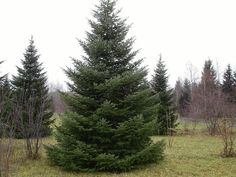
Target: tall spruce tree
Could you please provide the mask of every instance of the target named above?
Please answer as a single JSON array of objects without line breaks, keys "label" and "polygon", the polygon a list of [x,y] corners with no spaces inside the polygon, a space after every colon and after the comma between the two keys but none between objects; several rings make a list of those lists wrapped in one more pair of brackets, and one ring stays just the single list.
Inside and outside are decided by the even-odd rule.
[{"label": "tall spruce tree", "polygon": [[[19,103],[22,107],[23,122],[19,123],[21,124],[23,123],[25,127],[29,125],[28,119],[27,108],[26,110],[27,104],[33,104],[34,108],[33,119],[36,119],[37,115],[42,113],[42,127],[40,131],[41,136],[48,136],[51,132],[50,124],[53,122],[51,118],[53,114],[51,110],[51,101],[48,94],[47,79],[46,72],[44,72],[44,68],[42,67],[42,63],[39,62],[39,56],[36,47],[35,47],[33,38],[31,37],[30,41],[25,53],[24,52],[24,57],[21,61],[23,67],[17,67],[18,72],[17,76],[13,76],[12,83],[15,94],[15,101]],[[20,129],[21,125],[17,125],[16,137],[20,138],[24,138],[25,135],[23,133]],[[29,99],[34,100],[34,104],[30,102]],[[30,136],[34,136],[33,132],[28,134]],[[31,128],[33,127],[29,127],[29,129]]]},{"label": "tall spruce tree", "polygon": [[146,84],[145,77],[147,74],[146,68],[140,68],[141,60],[133,61],[138,51],[132,51],[132,46],[135,39],[126,37],[130,27],[125,24],[127,22],[119,17],[119,11],[115,9],[116,1],[110,0],[101,0],[99,5],[93,13],[94,19],[89,21],[92,31],[88,32],[85,41],[79,41],[86,54],[83,61],[73,60],[74,68],[67,68],[66,73],[71,81],[68,85],[72,94],[64,94],[64,97],[70,108],[70,112],[66,113],[63,119],[61,126],[57,128],[56,135],[57,145],[46,146],[48,158],[54,165],[61,166],[67,170],[80,171],[108,171],[117,172],[130,170],[136,168],[141,165],[160,161],[163,157],[163,142],[153,143],[149,136],[149,128],[144,122],[152,121],[158,107],[156,103],[156,95],[152,96],[151,89],[146,89]]},{"label": "tall spruce tree", "polygon": [[153,78],[151,82],[151,86],[154,92],[154,93],[159,95],[159,101],[160,107],[157,111],[157,114],[155,126],[155,133],[161,135],[166,135],[169,129],[174,129],[177,125],[176,120],[177,122],[177,115],[175,114],[175,110],[173,100],[173,96],[172,89],[168,89],[168,81],[167,70],[161,56],[160,57],[155,70],[154,69],[154,74]]},{"label": "tall spruce tree", "polygon": [[218,88],[219,84],[217,80],[217,76],[216,71],[213,65],[212,60],[211,61],[210,59],[205,61],[203,70],[201,79],[200,86],[203,88],[204,92],[210,92],[212,93]]},{"label": "tall spruce tree", "polygon": [[234,77],[230,64],[229,64],[226,69],[223,76],[223,80],[222,89],[223,91],[227,96],[230,102],[231,101],[235,101],[236,95],[236,91],[235,93],[236,89],[234,83]]}]

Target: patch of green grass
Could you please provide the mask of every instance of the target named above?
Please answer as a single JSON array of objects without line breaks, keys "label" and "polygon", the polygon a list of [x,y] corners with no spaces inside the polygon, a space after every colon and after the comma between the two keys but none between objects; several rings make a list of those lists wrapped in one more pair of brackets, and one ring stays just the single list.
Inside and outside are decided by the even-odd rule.
[{"label": "patch of green grass", "polygon": [[[221,140],[217,137],[212,137],[200,135],[195,135],[193,136],[180,136],[174,137],[173,147],[171,148],[166,147],[165,153],[166,155],[165,159],[162,163],[158,164],[154,164],[141,168],[143,169],[135,170],[130,172],[118,174],[104,173],[78,173],[68,172],[64,171],[60,168],[50,165],[47,160],[44,151],[42,154],[42,158],[37,161],[27,161],[18,165],[14,170],[13,176],[18,177],[95,177],[111,177],[150,177],[154,176],[161,177],[231,177],[236,176],[236,158],[223,158],[219,155],[221,151],[222,147]],[[56,141],[52,138],[48,138],[43,140],[44,144],[54,143]],[[165,137],[152,137],[153,140],[156,141],[163,139],[168,139]]]}]

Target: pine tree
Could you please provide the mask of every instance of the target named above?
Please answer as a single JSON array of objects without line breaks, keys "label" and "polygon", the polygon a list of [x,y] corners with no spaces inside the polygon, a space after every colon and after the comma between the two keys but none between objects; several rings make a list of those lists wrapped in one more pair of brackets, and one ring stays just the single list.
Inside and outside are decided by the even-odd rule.
[{"label": "pine tree", "polygon": [[119,18],[119,11],[115,10],[116,1],[110,0],[101,0],[99,5],[93,14],[94,20],[89,21],[92,31],[87,33],[87,37],[85,41],[79,41],[86,54],[83,61],[73,60],[74,68],[67,68],[66,73],[71,81],[68,85],[72,94],[64,94],[65,99],[70,108],[70,112],[66,113],[63,119],[61,126],[57,128],[56,135],[57,145],[46,146],[48,158],[54,165],[61,166],[67,170],[80,171],[105,171],[118,172],[130,170],[136,168],[141,165],[160,161],[163,157],[163,142],[153,143],[149,136],[149,127],[144,123],[153,120],[156,111],[158,107],[156,103],[156,95],[153,96],[150,89],[146,89],[147,86],[145,78],[147,74],[146,69],[140,67],[142,60],[133,61],[138,51],[132,51],[132,45],[135,39],[126,37],[130,27],[125,24],[126,20]]},{"label": "pine tree", "polygon": [[234,81],[234,77],[230,64],[227,67],[227,68],[224,73],[223,77],[223,81],[222,88],[223,91],[227,96],[230,101],[234,101],[235,99],[235,95],[236,97],[235,93],[236,89],[235,91]]},{"label": "pine tree", "polygon": [[166,135],[168,130],[168,129],[172,129],[176,127],[177,116],[176,116],[174,107],[172,90],[168,88],[168,81],[167,70],[161,56],[154,71],[154,75],[152,80],[151,82],[151,86],[154,92],[159,95],[159,99],[160,109],[158,109],[156,121],[155,126],[155,133],[161,135]]},{"label": "pine tree", "polygon": [[217,77],[216,72],[212,63],[212,59],[211,61],[210,59],[205,61],[201,79],[200,86],[202,86],[204,91],[208,91],[210,92],[214,91],[218,88],[219,84],[217,80]]},{"label": "pine tree", "polygon": [[[27,105],[25,104],[30,104],[30,100],[34,100],[34,110],[33,117],[35,118],[39,112],[43,112],[42,121],[43,125],[40,132],[42,136],[46,136],[50,134],[51,130],[50,125],[52,122],[51,118],[53,114],[51,110],[51,101],[48,95],[47,79],[46,74],[43,70],[42,63],[39,62],[39,57],[38,52],[34,44],[33,38],[31,37],[29,46],[27,48],[24,54],[24,58],[21,62],[23,67],[17,67],[18,72],[17,76],[13,76],[12,84],[16,96],[15,101],[19,102],[22,107],[23,116],[24,124],[26,125],[28,124],[27,119],[26,109]],[[16,137],[20,138],[24,138],[24,136],[20,130],[19,125],[18,126],[16,134]],[[43,102],[42,100],[47,100]],[[39,109],[43,109],[42,111]],[[33,136],[35,135],[28,135]],[[30,133],[28,134],[34,134]]]}]

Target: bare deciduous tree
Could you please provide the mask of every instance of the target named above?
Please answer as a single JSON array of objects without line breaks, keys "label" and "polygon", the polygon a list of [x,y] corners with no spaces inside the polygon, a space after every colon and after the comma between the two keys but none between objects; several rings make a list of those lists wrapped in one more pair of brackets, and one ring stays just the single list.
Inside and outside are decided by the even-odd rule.
[{"label": "bare deciduous tree", "polygon": [[222,156],[225,157],[231,157],[235,156],[234,146],[234,142],[236,137],[235,132],[235,120],[232,118],[224,118],[220,120],[218,126],[219,132],[223,142],[223,147]]},{"label": "bare deciduous tree", "polygon": [[[23,102],[25,104],[20,105],[20,110],[25,110],[20,112],[21,113],[18,118],[18,123],[16,123],[20,126],[20,130],[25,140],[25,148],[27,157],[31,159],[38,159],[40,156],[40,151],[42,134],[43,122],[43,115],[46,101],[47,97],[40,98],[40,103],[37,99],[37,97],[31,96],[28,98],[26,98],[23,93],[22,95],[24,95],[19,98],[22,99],[18,102],[22,103]],[[36,106],[36,104],[38,104],[41,106]],[[24,109],[23,108],[24,105]]]},{"label": "bare deciduous tree", "polygon": [[222,118],[224,111],[221,106],[225,101],[223,93],[222,94],[220,86],[217,80],[217,74],[212,64],[212,60],[207,60],[205,63],[204,68],[202,73],[201,82],[197,84],[194,84],[192,90],[192,100],[190,106],[190,116],[195,118],[202,119],[205,123],[207,127],[208,131],[210,135],[214,135],[218,133],[217,132],[218,119]]},{"label": "bare deciduous tree", "polygon": [[235,126],[236,121],[235,117],[236,113],[236,107],[234,103],[229,101],[225,95],[224,102],[222,102],[221,107],[223,114],[221,119],[219,119],[218,124],[218,131],[223,143],[223,147],[222,156],[225,157],[231,157],[235,156],[234,146],[234,142],[236,137]]}]

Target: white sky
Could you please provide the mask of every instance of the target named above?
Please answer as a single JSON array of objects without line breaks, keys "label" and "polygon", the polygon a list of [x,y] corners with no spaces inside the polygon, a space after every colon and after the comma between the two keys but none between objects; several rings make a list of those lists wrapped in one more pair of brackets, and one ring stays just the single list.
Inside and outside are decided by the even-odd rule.
[{"label": "white sky", "polygon": [[[145,57],[144,64],[148,66],[150,72],[149,79],[161,52],[166,63],[170,77],[170,83],[173,87],[177,77],[184,77],[186,72],[186,63],[190,62],[197,67],[200,74],[204,61],[209,57],[219,63],[222,72],[229,62],[236,70],[236,1],[232,0],[144,0],[118,0],[118,7],[122,9],[122,17],[129,17],[128,22],[133,24],[129,34],[131,36],[135,36],[136,42],[133,49],[142,49],[137,57],[141,58]],[[67,79],[61,68],[72,65],[69,56],[80,59],[83,52],[76,39],[85,39],[85,30],[89,30],[89,26],[86,20],[92,18],[91,14],[95,4],[98,4],[99,0],[0,0],[0,60],[6,60],[0,69],[4,73],[16,74],[16,65],[19,65],[26,47],[29,43],[30,35],[34,36],[36,46],[41,56],[40,61],[43,62],[50,82],[58,83],[63,83]]]}]

